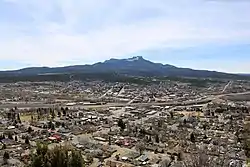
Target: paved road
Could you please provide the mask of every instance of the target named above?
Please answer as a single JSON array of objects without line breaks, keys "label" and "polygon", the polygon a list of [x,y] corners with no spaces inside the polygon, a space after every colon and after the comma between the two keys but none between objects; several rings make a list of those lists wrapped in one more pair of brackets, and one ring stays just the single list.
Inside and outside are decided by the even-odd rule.
[{"label": "paved road", "polygon": [[218,96],[223,96],[236,95],[243,95],[250,94],[250,91],[247,91],[247,92],[233,93],[223,94]]},{"label": "paved road", "polygon": [[229,81],[227,84],[227,86],[226,84],[222,92],[223,94],[229,86],[232,86],[230,85],[234,82],[233,81]]},{"label": "paved road", "polygon": [[7,108],[14,108],[15,106],[19,108],[46,108],[55,106],[55,104],[51,104],[37,103],[25,103],[17,104],[10,103],[6,104],[0,104],[0,109]]},{"label": "paved road", "polygon": [[[250,94],[250,91],[247,92],[223,94],[214,96],[211,96],[203,100],[199,100],[195,101],[196,100],[191,101],[177,102],[166,102],[162,103],[158,102],[144,103],[133,103],[129,104],[125,103],[110,103],[103,105],[76,105],[70,107],[81,108],[101,108],[116,107],[135,106],[139,106],[143,107],[155,105],[160,106],[176,106],[201,104],[204,104],[209,102],[215,99],[222,98],[220,97],[231,95],[239,95]],[[49,107],[62,106],[58,104],[45,104],[41,102],[42,103],[35,102],[37,103],[28,103],[12,104],[14,103],[6,104],[0,104],[0,109],[7,108],[12,108],[16,106],[16,107],[21,108],[47,108]]]},{"label": "paved road", "polygon": [[[196,101],[188,102],[190,101],[182,102],[172,102],[160,103],[156,102],[148,103],[134,103],[130,104],[124,103],[113,103],[102,105],[77,105],[71,106],[69,107],[78,108],[100,108],[117,107],[134,106],[139,106],[143,107],[155,105],[159,106],[163,106],[170,105],[168,106],[183,105],[200,104],[207,103],[211,101],[211,99],[206,99],[204,100]],[[24,103],[26,104],[21,103],[23,104],[0,104],[0,108],[12,108],[16,106],[16,107],[21,108],[40,108],[53,107],[58,106],[58,104],[54,104],[30,103]],[[62,106],[61,104],[60,106]]]},{"label": "paved road", "polygon": [[125,92],[125,87],[123,86],[121,90],[119,92],[117,96],[123,95],[121,94]]},{"label": "paved road", "polygon": [[113,87],[110,89],[101,96],[99,97],[100,99],[104,98],[107,94],[113,91]]}]

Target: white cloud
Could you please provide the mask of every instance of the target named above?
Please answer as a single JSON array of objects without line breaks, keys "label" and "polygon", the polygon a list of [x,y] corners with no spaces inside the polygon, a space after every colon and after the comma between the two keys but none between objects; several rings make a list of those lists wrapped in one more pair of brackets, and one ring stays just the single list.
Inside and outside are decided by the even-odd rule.
[{"label": "white cloud", "polygon": [[[231,73],[249,73],[249,67],[250,61],[241,61],[219,60],[199,60],[199,62],[191,61],[189,62],[189,66],[185,65],[187,64],[181,64],[182,67],[187,67],[188,69],[190,65],[194,69],[210,70],[212,71],[216,69],[216,71],[219,71]],[[226,63],[223,62],[227,61],[226,62]]]},{"label": "white cloud", "polygon": [[[0,46],[1,52],[0,59],[21,61],[36,65],[56,66],[61,65],[68,61],[80,61],[76,64],[92,63],[100,60],[104,60],[111,57],[122,57],[140,51],[165,47],[185,47],[208,43],[217,43],[246,41],[250,39],[250,21],[244,17],[248,12],[249,3],[242,4],[211,3],[196,0],[179,2],[158,0],[154,1],[139,1],[130,0],[126,1],[116,0],[106,0],[101,1],[93,0],[89,1],[71,0],[38,0],[34,1],[30,0],[17,1],[11,0],[12,5],[18,6],[20,10],[32,17],[33,21],[22,25],[12,24],[11,28],[7,28],[10,24],[0,22],[2,26],[0,34],[6,37],[0,40]],[[155,14],[155,17],[149,17]]]}]

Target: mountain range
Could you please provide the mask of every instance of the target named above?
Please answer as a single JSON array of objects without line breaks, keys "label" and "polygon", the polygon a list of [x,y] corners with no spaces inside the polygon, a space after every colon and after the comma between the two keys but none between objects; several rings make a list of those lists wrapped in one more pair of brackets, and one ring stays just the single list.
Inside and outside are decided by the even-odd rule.
[{"label": "mountain range", "polygon": [[155,63],[145,59],[141,56],[136,56],[138,57],[134,57],[126,59],[112,59],[90,65],[79,65],[60,67],[53,67],[55,68],[47,67],[32,67],[9,71],[0,71],[0,79],[6,77],[24,77],[31,76],[54,75],[69,74],[67,75],[74,74],[104,74],[111,73],[120,75],[131,76],[155,76],[188,77],[192,77],[215,78],[221,78],[236,79],[248,77],[246,76],[225,73],[213,71],[201,70],[195,70],[188,68],[182,68],[167,64]]}]

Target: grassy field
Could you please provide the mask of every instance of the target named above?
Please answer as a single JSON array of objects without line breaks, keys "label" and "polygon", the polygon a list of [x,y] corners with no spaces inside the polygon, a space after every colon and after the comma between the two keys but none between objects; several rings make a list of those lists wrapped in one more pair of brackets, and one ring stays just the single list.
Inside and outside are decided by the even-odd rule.
[{"label": "grassy field", "polygon": [[21,115],[20,118],[22,122],[30,122],[31,120],[31,115]]},{"label": "grassy field", "polygon": [[[19,116],[21,117],[20,118],[22,122],[31,122],[32,121],[31,117],[32,115],[35,120],[37,118],[37,114],[32,114],[34,115],[30,114],[23,114]],[[43,120],[47,120],[47,118],[40,118],[41,122]]]}]

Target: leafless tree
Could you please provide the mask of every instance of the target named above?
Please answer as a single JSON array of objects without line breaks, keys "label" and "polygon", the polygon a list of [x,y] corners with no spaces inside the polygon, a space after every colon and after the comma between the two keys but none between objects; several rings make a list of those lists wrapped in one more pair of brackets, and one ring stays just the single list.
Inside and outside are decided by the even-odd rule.
[{"label": "leafless tree", "polygon": [[183,162],[184,163],[184,167],[225,167],[226,165],[226,157],[224,156],[218,156],[220,157],[212,156],[208,155],[208,153],[207,151],[202,149],[203,150],[199,150],[197,154],[189,154],[185,159]]},{"label": "leafless tree", "polygon": [[144,154],[143,153],[145,149],[145,144],[141,142],[140,142],[138,143],[137,143],[135,147],[137,151],[139,151],[140,154]]}]

